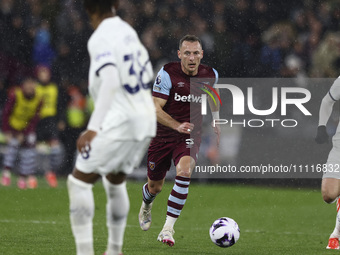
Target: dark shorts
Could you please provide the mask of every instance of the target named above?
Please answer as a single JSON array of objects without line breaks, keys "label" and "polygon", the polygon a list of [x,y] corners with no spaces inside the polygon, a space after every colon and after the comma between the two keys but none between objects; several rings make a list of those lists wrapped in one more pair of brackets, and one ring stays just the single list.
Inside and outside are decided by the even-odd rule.
[{"label": "dark shorts", "polygon": [[171,165],[171,160],[173,160],[175,167],[180,160],[184,156],[191,156],[195,161],[197,160],[200,144],[200,140],[196,139],[187,139],[187,141],[165,142],[159,142],[154,139],[151,143],[148,150],[147,166],[148,172],[148,176],[151,180],[156,181],[164,179],[168,170],[170,169]]},{"label": "dark shorts", "polygon": [[48,141],[56,139],[58,139],[57,121],[55,117],[47,117],[45,118],[40,120],[37,126],[36,132],[37,134],[37,140],[40,141]]}]

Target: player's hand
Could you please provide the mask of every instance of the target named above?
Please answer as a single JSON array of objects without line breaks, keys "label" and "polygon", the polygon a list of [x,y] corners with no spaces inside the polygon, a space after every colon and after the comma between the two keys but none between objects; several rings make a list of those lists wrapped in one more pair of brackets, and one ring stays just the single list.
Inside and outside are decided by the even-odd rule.
[{"label": "player's hand", "polygon": [[214,127],[212,122],[213,130],[214,128],[214,132],[216,135],[216,139],[217,147],[219,147],[220,139],[220,135],[221,131],[220,129],[220,125],[217,124],[216,126],[216,123]]},{"label": "player's hand", "polygon": [[194,128],[194,124],[188,122],[184,122],[180,124],[176,129],[179,133],[188,134],[190,134]]},{"label": "player's hand", "polygon": [[90,151],[91,147],[90,144],[93,139],[96,135],[97,134],[95,131],[89,130],[85,130],[87,131],[82,132],[77,140],[77,148],[80,153],[85,152],[86,152]]},{"label": "player's hand", "polygon": [[326,126],[319,126],[317,130],[317,134],[315,138],[316,143],[320,144],[327,143],[328,143],[329,138],[328,134],[326,130]]}]

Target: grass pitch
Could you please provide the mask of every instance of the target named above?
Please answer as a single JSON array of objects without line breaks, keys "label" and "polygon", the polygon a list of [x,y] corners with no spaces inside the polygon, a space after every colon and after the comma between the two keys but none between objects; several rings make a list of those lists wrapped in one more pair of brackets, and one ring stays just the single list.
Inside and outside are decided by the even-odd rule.
[{"label": "grass pitch", "polygon": [[[336,211],[335,204],[327,205],[322,201],[319,189],[291,189],[259,187],[242,185],[220,184],[191,184],[187,202],[181,215],[175,226],[175,247],[169,247],[156,241],[165,219],[167,198],[173,185],[172,181],[166,183],[162,192],[155,201],[152,213],[153,221],[150,230],[145,232],[139,228],[138,215],[142,197],[141,190],[143,183],[139,182],[128,181],[128,189],[131,206],[125,236],[123,252],[128,255],[146,255],[179,254],[207,255],[218,254],[276,254],[335,254],[339,251],[325,250],[328,238],[334,227]],[[59,188],[49,189],[43,180],[39,180],[39,188],[35,190],[19,190],[14,186],[6,188],[0,186],[0,254],[6,255],[11,254],[49,254],[64,255],[75,254],[75,246],[69,223],[68,206],[68,198],[65,180],[60,180]],[[241,230],[240,239],[232,248],[219,248],[211,242],[209,236],[209,229],[214,220],[223,216],[231,217],[236,220]],[[105,222],[105,194],[101,183],[97,183],[94,188],[95,201],[94,238],[95,254],[102,254],[105,250],[107,236]]]}]

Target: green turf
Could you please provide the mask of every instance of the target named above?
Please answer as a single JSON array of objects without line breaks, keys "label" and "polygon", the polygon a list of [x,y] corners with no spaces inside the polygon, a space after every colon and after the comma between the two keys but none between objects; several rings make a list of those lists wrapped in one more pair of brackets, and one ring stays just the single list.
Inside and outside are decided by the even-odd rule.
[{"label": "green turf", "polygon": [[[323,202],[319,190],[305,189],[292,189],[257,187],[241,185],[224,185],[192,184],[186,205],[175,227],[176,232],[175,237],[176,243],[174,247],[168,247],[156,241],[157,236],[165,219],[167,198],[172,187],[173,183],[166,183],[162,192],[156,199],[153,209],[153,221],[151,229],[146,232],[140,230],[137,217],[141,201],[141,188],[144,183],[129,181],[128,188],[131,205],[123,250],[125,254],[130,255],[192,254],[196,255],[221,254],[309,254],[338,254],[338,251],[330,251],[325,249],[329,235],[334,226],[336,210],[334,205],[328,205]],[[18,190],[15,186],[6,188],[0,186],[0,254],[51,254],[64,255],[75,254],[75,247],[70,228],[68,212],[68,199],[65,180],[60,180],[60,186],[56,189],[51,189],[40,179],[39,188],[35,190]],[[214,220],[223,216],[234,218],[239,224],[241,231],[240,240],[232,247],[226,249],[215,246],[210,240],[208,232],[210,226]],[[105,195],[101,183],[97,183],[94,189],[96,205],[95,209],[94,230],[95,248],[96,254],[102,254],[106,245],[105,208]]]}]

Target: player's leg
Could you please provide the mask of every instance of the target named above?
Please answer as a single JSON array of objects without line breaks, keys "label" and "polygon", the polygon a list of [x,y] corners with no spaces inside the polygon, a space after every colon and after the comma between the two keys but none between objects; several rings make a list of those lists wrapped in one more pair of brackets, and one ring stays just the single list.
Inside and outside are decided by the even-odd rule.
[{"label": "player's leg", "polygon": [[87,174],[80,171],[76,169],[74,169],[73,173],[68,176],[67,183],[68,190],[70,202],[70,218],[72,231],[75,238],[76,245],[77,255],[94,255],[93,242],[93,235],[92,222],[94,214],[94,203],[92,187],[95,182],[101,176],[94,173]]},{"label": "player's leg", "polygon": [[56,118],[54,117],[47,117],[40,120],[37,127],[37,135],[38,141],[46,142],[49,146],[50,152],[48,156],[48,163],[49,161],[48,171],[46,171],[45,176],[46,180],[50,187],[56,188],[58,184],[57,179],[56,172],[59,168],[62,162],[63,152],[61,145],[58,138],[58,132]]},{"label": "player's leg", "polygon": [[143,199],[139,214],[139,220],[140,226],[142,230],[146,231],[150,228],[151,224],[151,211],[154,199],[155,199],[157,195],[161,192],[164,182],[165,178],[164,178],[160,180],[151,180],[148,176],[148,182],[144,184],[142,191],[143,195]]},{"label": "player's leg", "polygon": [[106,255],[116,255],[121,254],[123,244],[123,240],[129,208],[129,199],[126,187],[126,183],[125,180],[127,175],[132,173],[134,168],[140,165],[141,160],[150,142],[149,137],[141,141],[120,141],[122,142],[114,141],[108,141],[108,143],[111,147],[112,151],[109,151],[108,155],[109,159],[106,164],[100,167],[100,173],[104,174],[103,182],[107,196],[107,215],[108,239],[108,243]]},{"label": "player's leg", "polygon": [[340,203],[340,198],[338,198],[337,201],[336,205],[337,211],[335,227],[329,238],[328,244],[326,248],[327,249],[339,249],[339,245],[340,231],[340,217],[339,213]]},{"label": "player's leg", "polygon": [[173,246],[175,241],[173,237],[174,231],[174,225],[178,218],[183,208],[186,201],[189,189],[190,179],[193,169],[195,165],[195,161],[192,157],[187,155],[180,158],[179,162],[176,166],[176,174],[175,183],[171,192],[168,199],[166,221],[160,234],[159,235],[158,240],[169,245],[169,246]]},{"label": "player's leg", "polygon": [[145,231],[149,229],[151,225],[151,211],[153,202],[157,195],[161,192],[164,182],[167,171],[170,169],[171,163],[171,156],[173,149],[174,145],[170,143],[162,143],[152,142],[149,147],[148,151],[147,166],[147,170],[148,182],[143,185],[142,191],[143,199],[139,214],[139,222],[141,229]]},{"label": "player's leg", "polygon": [[55,138],[49,141],[50,150],[49,159],[50,166],[50,170],[46,172],[45,177],[50,187],[56,188],[58,184],[56,174],[57,170],[60,166],[62,162],[63,152],[61,145],[58,139]]},{"label": "player's leg", "polygon": [[[93,244],[93,235],[92,224],[94,213],[94,203],[92,187],[95,182],[102,176],[110,173],[110,169],[114,169],[110,164],[113,159],[116,159],[111,155],[120,155],[118,150],[123,148],[119,143],[120,147],[117,149],[116,143],[103,134],[99,133],[91,142],[91,149],[78,154],[75,168],[72,173],[68,178],[67,183],[70,201],[70,215],[72,231],[75,238],[77,251],[77,255],[94,255]],[[100,169],[106,170],[102,173]]]},{"label": "player's leg", "polygon": [[19,151],[19,156],[20,160],[19,167],[19,172],[20,176],[18,180],[17,184],[19,188],[23,189],[27,187],[32,189],[37,188],[38,184],[38,182],[35,176],[36,166],[36,158],[37,154],[36,149],[35,147],[22,147]]},{"label": "player's leg", "polygon": [[339,249],[340,227],[340,221],[339,206],[340,184],[340,180],[335,178],[324,178],[322,181],[322,195],[325,202],[330,203],[337,201],[337,213],[335,227],[329,238],[328,244],[326,248],[327,249]]},{"label": "player's leg", "polygon": [[3,163],[4,169],[2,173],[1,184],[4,186],[9,186],[11,183],[11,170],[13,169],[15,162],[19,149],[20,145],[20,141],[19,140],[15,138],[11,138],[8,142],[7,144],[7,148],[6,152],[4,156]]},{"label": "player's leg", "polygon": [[332,178],[325,178],[325,176],[322,180],[322,185],[321,189],[323,200],[327,203],[331,203],[335,202],[340,195],[340,179]]},{"label": "player's leg", "polygon": [[106,212],[107,214],[108,241],[107,249],[105,255],[112,255],[121,254],[126,223],[129,210],[129,199],[126,187],[126,175],[122,173],[117,174],[109,174],[105,177],[103,177],[103,184],[106,192],[107,198]]}]

